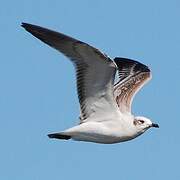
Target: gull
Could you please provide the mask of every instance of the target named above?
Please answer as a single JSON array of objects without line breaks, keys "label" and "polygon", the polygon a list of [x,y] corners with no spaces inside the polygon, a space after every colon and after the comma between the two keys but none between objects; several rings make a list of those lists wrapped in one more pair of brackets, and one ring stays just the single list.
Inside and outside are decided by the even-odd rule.
[{"label": "gull", "polygon": [[[59,51],[71,60],[74,66],[76,71],[77,87],[78,97],[80,105],[80,120],[79,124],[73,127],[57,133],[48,134],[49,138],[63,139],[65,140],[72,139],[78,141],[82,141],[107,144],[117,143],[127,141],[135,138],[144,133],[148,129],[152,127],[159,128],[158,124],[152,123],[150,119],[142,116],[134,116],[131,112],[131,106],[134,95],[139,91],[141,87],[151,79],[151,71],[147,66],[137,61],[126,58],[116,58],[113,60],[97,49],[88,44],[61,33],[45,28],[39,26],[26,23],[22,23],[22,27],[34,36],[45,43]],[[115,84],[115,77],[117,71],[119,76],[119,81]]]}]

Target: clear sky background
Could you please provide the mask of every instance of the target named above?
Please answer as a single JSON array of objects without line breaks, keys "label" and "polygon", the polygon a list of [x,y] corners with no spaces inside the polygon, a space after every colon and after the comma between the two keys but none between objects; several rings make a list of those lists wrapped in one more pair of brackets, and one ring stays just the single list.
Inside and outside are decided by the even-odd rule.
[{"label": "clear sky background", "polygon": [[[79,0],[75,1],[65,0],[32,0],[28,1],[22,0],[14,1],[2,0],[0,8],[0,124],[0,179],[5,180],[42,180],[76,179],[81,180],[101,179],[106,180],[112,179],[125,180],[180,179],[180,143],[179,139],[180,129],[179,109],[180,79],[180,0],[153,0],[149,1],[139,0],[134,1],[124,0],[105,1],[101,0]],[[153,79],[139,92],[134,100],[133,107],[134,114],[147,116],[160,125],[160,129],[151,129],[143,135],[138,138],[128,142],[111,145],[105,145],[81,142],[49,140],[46,134],[59,131],[72,126],[78,122],[79,108],[75,84],[75,74],[72,64],[64,56],[33,37],[20,26],[21,22],[27,22],[50,28],[72,36],[88,43],[100,49],[113,58],[117,56],[133,58],[147,65],[152,69]]]}]

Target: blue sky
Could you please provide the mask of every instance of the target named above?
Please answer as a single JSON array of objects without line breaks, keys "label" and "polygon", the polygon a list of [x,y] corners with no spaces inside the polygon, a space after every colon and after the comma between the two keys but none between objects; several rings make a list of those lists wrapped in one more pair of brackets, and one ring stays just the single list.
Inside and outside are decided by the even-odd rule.
[{"label": "blue sky", "polygon": [[[15,1],[6,0],[1,2],[0,11],[1,43],[0,64],[0,145],[0,179],[7,180],[11,179],[16,180],[25,179],[32,180],[86,179],[120,179],[125,180],[180,179],[179,169],[180,155],[179,130],[180,126],[178,101],[180,89],[179,81],[180,71],[180,55],[179,51],[180,33],[180,1],[154,0],[149,1],[139,0],[135,1],[125,0],[104,1],[100,0],[82,0],[74,1],[66,0],[58,1],[38,0],[25,1],[21,0]],[[20,22],[27,22],[50,28],[72,36],[88,43],[100,49],[113,58],[117,56],[133,58],[148,65],[152,70],[153,76],[152,81],[141,90],[134,99],[133,108],[134,114],[147,116],[160,125],[160,129],[152,129],[133,141],[111,145],[105,145],[79,142],[50,140],[46,135],[51,132],[56,132],[72,126],[78,122],[79,108],[75,87],[75,75],[72,64],[62,55],[31,36],[20,27]]]}]

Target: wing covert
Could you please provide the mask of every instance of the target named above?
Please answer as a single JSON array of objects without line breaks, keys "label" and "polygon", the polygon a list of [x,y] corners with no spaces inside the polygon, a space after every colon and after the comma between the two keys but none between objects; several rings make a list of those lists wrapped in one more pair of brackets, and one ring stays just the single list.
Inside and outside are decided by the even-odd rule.
[{"label": "wing covert", "polygon": [[151,76],[151,73],[149,68],[145,65],[137,61],[125,58],[115,58],[114,60],[118,68],[119,81],[114,85],[114,96],[115,100],[118,105],[119,108],[122,113],[131,113],[131,106],[133,99],[133,98],[135,95],[144,85],[146,83],[150,80]]}]

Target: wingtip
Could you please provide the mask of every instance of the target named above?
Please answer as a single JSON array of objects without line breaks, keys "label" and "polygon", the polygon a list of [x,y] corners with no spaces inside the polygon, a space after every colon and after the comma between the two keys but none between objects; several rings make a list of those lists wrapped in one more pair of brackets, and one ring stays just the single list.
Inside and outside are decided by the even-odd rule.
[{"label": "wingtip", "polygon": [[26,31],[30,33],[36,37],[41,40],[40,36],[39,35],[43,28],[39,26],[33,24],[23,22],[21,23],[21,27],[23,27]]},{"label": "wingtip", "polygon": [[32,24],[23,22],[21,23],[21,27],[22,27],[28,31],[33,29],[42,28],[42,27]]},{"label": "wingtip", "polygon": [[21,24],[21,28],[22,27],[27,31],[29,32],[33,25],[28,23],[22,22]]},{"label": "wingtip", "polygon": [[142,72],[146,72],[150,73],[151,72],[149,68],[149,67],[144,64],[139,62],[139,61],[127,58],[116,57],[115,59],[114,57],[114,60],[116,64],[120,70],[125,67],[128,68],[126,67],[131,67],[135,65],[135,70],[141,70]]},{"label": "wingtip", "polygon": [[23,28],[26,23],[22,22],[21,25]]},{"label": "wingtip", "polygon": [[26,29],[27,26],[30,25],[30,24],[23,22],[21,23],[21,27],[22,27]]}]

